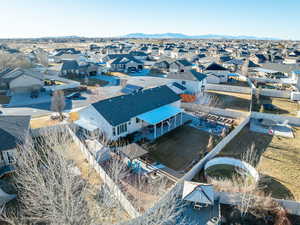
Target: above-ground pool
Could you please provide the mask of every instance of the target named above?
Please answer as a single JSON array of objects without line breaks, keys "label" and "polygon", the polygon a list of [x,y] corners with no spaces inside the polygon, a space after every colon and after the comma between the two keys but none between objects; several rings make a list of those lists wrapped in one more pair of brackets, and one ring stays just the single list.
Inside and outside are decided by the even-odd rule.
[{"label": "above-ground pool", "polygon": [[231,179],[235,177],[239,177],[245,179],[247,178],[248,181],[251,181],[251,183],[258,182],[259,178],[259,175],[255,168],[251,166],[251,165],[244,161],[229,157],[216,157],[206,163],[204,169],[206,178],[207,177],[208,177],[220,179],[225,179],[223,178]]}]

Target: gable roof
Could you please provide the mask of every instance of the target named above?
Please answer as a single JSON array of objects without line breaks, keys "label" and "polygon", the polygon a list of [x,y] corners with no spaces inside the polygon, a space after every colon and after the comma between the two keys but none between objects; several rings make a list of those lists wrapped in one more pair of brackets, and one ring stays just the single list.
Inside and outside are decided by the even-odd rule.
[{"label": "gable roof", "polygon": [[125,64],[132,61],[136,62],[138,64],[142,64],[144,63],[134,57],[133,55],[127,54],[111,54],[107,55],[104,59],[106,61],[110,62],[112,64]]},{"label": "gable roof", "polygon": [[259,65],[254,63],[253,61],[249,60],[248,65],[248,67],[251,67],[249,68],[254,67],[261,67]]},{"label": "gable roof", "polygon": [[167,78],[171,79],[186,80],[197,81],[201,81],[206,78],[206,75],[202,73],[200,73],[195,70],[190,70],[185,72],[179,73],[169,73],[167,74]]},{"label": "gable roof", "polygon": [[9,150],[16,148],[18,144],[20,144],[24,143],[27,133],[28,135],[29,129],[29,124],[31,117],[29,116],[9,116],[4,115],[0,116],[0,151],[4,151]]},{"label": "gable roof", "polygon": [[298,64],[287,64],[271,63],[264,63],[266,64],[261,64],[261,67],[267,69],[275,70],[283,73],[290,73],[295,70],[300,70],[300,65]]},{"label": "gable roof", "polygon": [[6,73],[1,76],[1,80],[6,81],[4,82],[9,82],[13,80],[18,77],[23,75],[32,77],[36,79],[43,80],[44,80],[44,74],[43,74],[39,72],[34,71],[27,69],[16,68],[16,69],[10,71]]},{"label": "gable roof", "polygon": [[154,109],[174,102],[180,100],[180,97],[168,87],[165,85],[154,88],[148,89],[131,94],[119,96],[108,99],[103,100],[92,104],[93,107],[113,126],[121,124],[128,121],[132,118],[137,116],[143,113],[150,111]]},{"label": "gable roof", "polygon": [[79,66],[76,60],[64,60],[61,68],[62,72],[64,70],[75,70],[79,68]]},{"label": "gable roof", "polygon": [[147,54],[141,51],[131,51],[129,54],[133,56],[142,56],[144,57],[149,56]]},{"label": "gable roof", "polygon": [[188,60],[184,59],[181,59],[176,61],[177,62],[184,66],[192,66],[192,62],[191,64]]},{"label": "gable roof", "polygon": [[206,67],[206,70],[211,70],[222,71],[226,71],[227,69],[222,66],[221,65],[214,62],[212,63]]},{"label": "gable roof", "polygon": [[195,182],[185,181],[184,184],[183,190],[182,199],[187,201],[200,203],[203,204],[209,204],[213,205],[214,203],[214,189],[212,185],[202,184],[197,183]]}]

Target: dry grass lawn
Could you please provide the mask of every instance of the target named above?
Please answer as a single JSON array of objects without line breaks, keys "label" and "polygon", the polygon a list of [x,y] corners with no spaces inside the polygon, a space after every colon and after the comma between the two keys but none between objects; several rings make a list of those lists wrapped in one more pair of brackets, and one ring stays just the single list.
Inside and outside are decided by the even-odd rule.
[{"label": "dry grass lawn", "polygon": [[248,127],[246,127],[224,148],[220,154],[220,156],[233,156],[231,157],[241,158],[243,152],[247,151],[254,142],[255,146],[255,152],[258,158],[254,164],[262,176],[262,180],[261,184],[265,186],[268,191],[272,192],[273,198],[294,199],[300,202],[300,183],[299,185],[300,177],[300,127],[294,128],[294,132],[295,138],[291,139],[282,137],[274,136],[274,137],[267,134],[263,134],[250,131]]},{"label": "dry grass lawn", "polygon": [[58,120],[53,120],[49,117],[51,116],[47,116],[43,117],[40,117],[31,119],[30,124],[31,129],[42,128],[42,127],[53,126],[58,124],[61,122]]},{"label": "dry grass lawn", "polygon": [[[280,98],[276,98],[264,97],[261,103],[264,104],[272,104],[279,109],[272,111],[270,113],[283,115],[284,116],[297,116],[297,111],[300,110],[300,107],[299,107],[297,102],[292,101],[288,99]],[[264,112],[268,112],[270,111],[265,110],[264,111],[262,106],[260,111]]]},{"label": "dry grass lawn", "polygon": [[[81,177],[88,183],[89,189],[90,190],[88,195],[87,196],[88,205],[92,213],[95,209],[95,206],[99,203],[95,197],[95,195],[99,192],[100,188],[100,186],[103,182],[100,177],[99,175],[94,168],[92,168],[83,154],[75,143],[72,143],[70,146],[69,151],[64,151],[64,156],[65,156],[67,160],[72,160],[79,169],[81,173]],[[124,221],[129,219],[128,215],[125,211],[121,210],[123,211],[116,210],[112,208],[111,211],[111,216],[108,216],[107,220],[111,220],[112,224],[119,222],[121,217],[121,221]],[[99,223],[102,222],[102,218],[99,218]]]},{"label": "dry grass lawn", "polygon": [[[33,129],[45,127],[57,125],[61,123],[62,122],[58,120],[54,120],[49,117],[51,116],[42,116],[44,117],[39,117],[31,119],[30,124],[30,128]],[[68,122],[71,122],[79,119],[79,114],[76,112],[71,112],[70,114],[69,112],[70,119],[69,117]]]},{"label": "dry grass lawn", "polygon": [[10,100],[10,97],[5,95],[0,95],[0,104],[8,104]]},{"label": "dry grass lawn", "polygon": [[214,91],[208,90],[210,91],[206,91],[206,93],[212,96],[218,96],[216,97],[220,100],[219,101],[215,107],[221,108],[223,109],[227,109],[245,112],[248,112],[250,109],[251,100],[251,96],[250,94],[246,94],[229,92]]},{"label": "dry grass lawn", "polygon": [[176,129],[170,132],[159,138],[154,142],[152,147],[150,151],[150,157],[159,162],[174,170],[179,171],[183,170],[194,160],[199,160],[203,155],[206,150],[210,134],[208,132],[202,131],[192,127],[188,126],[184,126]]}]

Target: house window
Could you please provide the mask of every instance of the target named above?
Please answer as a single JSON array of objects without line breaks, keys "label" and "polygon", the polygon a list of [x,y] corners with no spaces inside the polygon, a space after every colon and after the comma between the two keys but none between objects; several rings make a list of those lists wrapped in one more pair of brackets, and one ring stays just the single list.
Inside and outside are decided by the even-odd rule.
[{"label": "house window", "polygon": [[186,81],[182,81],[182,85],[185,85],[186,83]]},{"label": "house window", "polygon": [[14,156],[13,158],[13,153],[9,152],[7,152],[7,157],[9,164],[10,164],[15,162]]},{"label": "house window", "polygon": [[117,135],[116,134],[115,127],[113,127],[113,136]]},{"label": "house window", "polygon": [[136,118],[136,123],[139,123],[140,121],[140,119],[138,118]]}]

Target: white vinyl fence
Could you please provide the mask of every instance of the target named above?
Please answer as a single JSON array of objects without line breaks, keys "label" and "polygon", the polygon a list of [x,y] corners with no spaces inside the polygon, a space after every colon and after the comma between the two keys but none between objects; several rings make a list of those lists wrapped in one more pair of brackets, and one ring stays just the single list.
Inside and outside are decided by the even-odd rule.
[{"label": "white vinyl fence", "polygon": [[182,179],[191,181],[195,176],[198,173],[204,168],[205,163],[214,157],[234,138],[248,123],[250,119],[250,116],[249,116],[247,117],[246,117],[242,123],[241,123],[232,131],[219,143],[213,148],[211,152],[210,152],[193,167],[189,172],[184,175]]},{"label": "white vinyl fence", "polygon": [[227,92],[234,92],[239,93],[250,94],[251,92],[251,88],[249,87],[236,86],[230,85],[214,84],[206,84],[205,89],[206,90],[211,90]]},{"label": "white vinyl fence", "polygon": [[85,146],[74,133],[70,128],[69,130],[70,134],[73,139],[74,142],[79,146],[81,151],[84,155],[88,161],[91,166],[95,169],[101,178],[104,183],[105,181],[105,183],[110,190],[112,194],[114,194],[117,199],[120,203],[126,212],[133,218],[134,218],[140,215],[140,214],[126,197],[120,189],[113,181],[105,171],[97,162],[94,157]]}]

